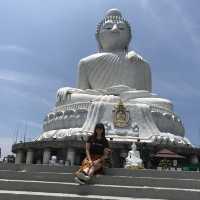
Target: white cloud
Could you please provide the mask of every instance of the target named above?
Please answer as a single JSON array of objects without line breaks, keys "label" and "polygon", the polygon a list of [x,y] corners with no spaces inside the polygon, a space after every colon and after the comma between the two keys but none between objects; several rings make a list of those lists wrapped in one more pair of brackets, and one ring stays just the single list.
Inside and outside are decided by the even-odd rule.
[{"label": "white cloud", "polygon": [[43,80],[44,82],[44,78],[40,77],[33,76],[33,74],[29,74],[24,72],[20,72],[12,70],[1,69],[0,72],[0,80],[9,81],[13,82],[18,83],[29,85],[37,85],[41,83]]},{"label": "white cloud", "polygon": [[[44,89],[44,94],[50,90],[53,89],[54,85],[60,85],[60,81],[49,79],[46,77],[32,76],[34,75],[22,72],[18,72],[13,70],[0,70],[0,81],[7,81],[12,82],[18,84],[22,84],[30,87]],[[31,97],[30,99],[34,100],[49,106],[52,105],[52,102],[51,102],[40,95],[35,95],[35,93],[27,91],[22,90],[14,87],[7,86],[7,92],[9,92],[22,97]]]},{"label": "white cloud", "polygon": [[34,75],[34,74],[16,71],[14,70],[0,69],[0,80],[13,82],[21,84],[23,84],[31,86],[41,86],[47,85],[45,86],[54,85],[60,85],[61,83],[61,81],[59,80],[52,80],[51,78],[43,76]]},{"label": "white cloud", "polygon": [[[167,28],[173,30],[181,31],[179,35],[183,35],[182,31],[183,32],[188,36],[187,39],[190,40],[193,46],[199,49],[200,47],[200,33],[199,35],[200,27],[198,23],[197,23],[192,14],[192,13],[187,12],[187,10],[183,7],[184,3],[180,1],[173,1],[173,4],[171,1],[167,0],[161,1],[158,5],[157,1],[141,0],[138,3],[144,11],[148,17],[147,20],[147,24],[155,24],[157,25],[153,27],[153,30],[155,36],[160,38],[161,37],[166,38],[165,36],[169,37],[174,38],[174,32],[172,32],[168,30],[166,33],[166,27],[167,21],[170,21],[170,27]],[[160,9],[163,9],[164,5],[166,8],[166,10],[163,10],[163,14],[160,13]]]},{"label": "white cloud", "polygon": [[7,70],[0,70],[0,80],[9,81],[15,82],[18,83],[26,83],[30,81],[31,78],[32,80],[32,77],[27,74],[20,72],[13,71]]},{"label": "white cloud", "polygon": [[38,104],[42,105],[42,104],[49,107],[52,107],[52,104],[53,102],[47,99],[43,96],[42,95],[41,93],[36,94],[36,93],[26,91],[14,88],[9,88],[7,91],[8,95],[9,93],[11,97],[13,96],[22,98],[24,102],[30,102],[30,106],[31,104],[31,102],[36,102]]},{"label": "white cloud", "polygon": [[33,141],[35,138],[37,134],[37,138],[38,136],[42,131],[42,120],[41,123],[36,122],[34,121],[26,120],[22,119],[24,120],[20,120],[17,122],[18,126],[17,131],[15,131],[15,140],[17,140],[17,142],[22,141],[25,139],[26,143],[28,141]]},{"label": "white cloud", "polygon": [[21,46],[8,44],[6,45],[0,45],[0,52],[13,52],[23,54],[29,55],[33,55],[32,51],[29,49]]},{"label": "white cloud", "polygon": [[[6,70],[0,70],[0,80],[5,81],[7,81],[19,84],[23,84],[27,86],[37,87],[40,86],[47,85],[47,86],[51,83],[47,80],[43,79],[39,77],[35,77],[25,73],[21,72],[12,71]],[[52,105],[52,102],[49,101],[40,95],[35,95],[35,93],[23,90],[18,88],[7,86],[7,93],[11,93],[15,96],[20,96],[24,98],[28,98],[29,100],[33,100],[44,104],[48,106]]]},{"label": "white cloud", "polygon": [[38,123],[34,121],[22,120],[19,121],[19,122],[25,125],[27,125],[27,127],[39,128],[40,129],[42,125],[40,124],[42,123]]},{"label": "white cloud", "polygon": [[160,91],[165,91],[165,93],[171,94],[171,95],[179,97],[185,98],[189,97],[190,98],[200,97],[200,91],[197,87],[192,85],[189,83],[179,80],[174,83],[173,81],[169,81],[158,79],[156,79],[155,84]]},{"label": "white cloud", "polygon": [[142,0],[138,1],[138,2],[141,6],[143,9],[149,8],[150,7],[149,2],[149,0]]},{"label": "white cloud", "polygon": [[9,137],[2,137],[1,135],[0,144],[1,152],[1,156],[3,157],[9,154],[12,154],[11,150],[12,146],[12,145],[14,142],[13,138]]},{"label": "white cloud", "polygon": [[[190,39],[194,46],[198,45],[199,48],[200,46],[200,39],[199,32],[196,31],[199,30],[200,30],[199,24],[196,24],[194,20],[192,20],[192,17],[185,12],[181,6],[181,4],[176,2],[173,2],[173,4],[170,4],[173,9],[174,9],[177,14],[177,15],[180,20],[180,22],[183,26],[185,31],[188,35],[189,36],[188,39]],[[169,1],[165,1],[168,3],[169,5]]]}]

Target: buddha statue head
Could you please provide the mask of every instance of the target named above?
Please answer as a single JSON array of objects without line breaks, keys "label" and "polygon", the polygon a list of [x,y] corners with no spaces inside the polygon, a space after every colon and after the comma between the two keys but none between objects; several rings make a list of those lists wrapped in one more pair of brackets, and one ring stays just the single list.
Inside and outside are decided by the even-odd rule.
[{"label": "buddha statue head", "polygon": [[111,9],[107,11],[105,16],[103,20],[97,25],[96,38],[98,42],[99,46],[99,50],[100,52],[105,51],[105,52],[120,51],[126,51],[128,50],[128,46],[130,42],[131,38],[131,28],[128,22],[122,17],[121,12],[117,9]]}]

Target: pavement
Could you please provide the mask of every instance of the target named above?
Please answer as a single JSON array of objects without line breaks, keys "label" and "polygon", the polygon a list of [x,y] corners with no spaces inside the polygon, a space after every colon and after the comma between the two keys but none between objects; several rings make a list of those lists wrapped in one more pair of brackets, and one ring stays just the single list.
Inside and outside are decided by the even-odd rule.
[{"label": "pavement", "polygon": [[74,182],[74,173],[78,168],[77,166],[73,167],[40,165],[24,165],[4,164],[0,164],[0,200],[50,200],[71,199],[75,200],[79,199],[84,200],[96,200],[101,199],[114,200],[112,199],[121,200],[132,200],[130,199],[141,200],[162,200],[166,199],[173,200],[190,200],[188,199],[196,200],[200,200],[200,172],[165,171],[149,170],[132,170],[117,168],[106,169],[105,175],[100,175],[92,179],[88,185],[80,185]]}]

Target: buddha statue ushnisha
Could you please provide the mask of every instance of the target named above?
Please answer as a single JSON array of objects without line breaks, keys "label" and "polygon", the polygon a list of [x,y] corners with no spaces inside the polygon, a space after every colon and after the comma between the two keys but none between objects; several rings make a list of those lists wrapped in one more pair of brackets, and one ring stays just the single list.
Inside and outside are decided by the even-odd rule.
[{"label": "buddha statue ushnisha", "polygon": [[[139,55],[133,51],[128,51],[128,47],[131,40],[131,26],[124,18],[118,9],[111,9],[106,12],[105,18],[97,25],[96,33],[96,37],[98,44],[98,52],[80,60],[78,68],[78,73],[77,88],[67,87],[60,88],[57,93],[56,105],[53,111],[47,114],[44,121],[43,128],[43,133],[37,140],[49,140],[54,139],[61,140],[73,136],[78,137],[87,135],[93,132],[95,124],[99,122],[103,123],[106,128],[107,137],[111,137],[116,141],[137,141],[138,137],[142,141],[148,142],[182,144],[191,144],[184,136],[184,127],[179,117],[174,113],[172,103],[170,100],[162,98],[155,94],[151,93],[152,87],[150,67],[147,62]],[[120,111],[115,108],[120,102],[125,106]],[[120,113],[120,124],[115,122],[118,117]]]},{"label": "buddha statue ushnisha", "polygon": [[106,14],[105,18],[97,25],[96,36],[97,41],[99,46],[99,52],[97,53],[82,59],[79,65],[78,84],[78,88],[83,89],[103,89],[117,85],[124,85],[137,90],[144,90],[151,91],[151,74],[149,66],[147,62],[139,55],[133,51],[128,52],[128,47],[131,40],[131,28],[128,22],[122,17],[121,12],[117,9],[110,9]]}]

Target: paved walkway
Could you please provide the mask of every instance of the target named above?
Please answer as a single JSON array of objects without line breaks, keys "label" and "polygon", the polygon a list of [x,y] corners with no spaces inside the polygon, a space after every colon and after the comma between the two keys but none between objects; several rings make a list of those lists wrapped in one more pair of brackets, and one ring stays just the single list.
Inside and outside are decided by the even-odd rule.
[{"label": "paved walkway", "polygon": [[0,169],[0,200],[79,200],[105,200],[103,199],[112,200],[153,200],[190,200],[188,199],[196,200],[200,200],[200,184],[199,173],[179,172],[161,172],[150,170],[139,170],[139,171],[120,169],[109,169],[107,175],[101,175],[93,179],[90,184],[84,185],[79,185],[74,182],[74,169],[65,167],[61,168],[55,168],[39,166],[30,166],[27,168],[16,168],[12,166],[12,169]]}]

